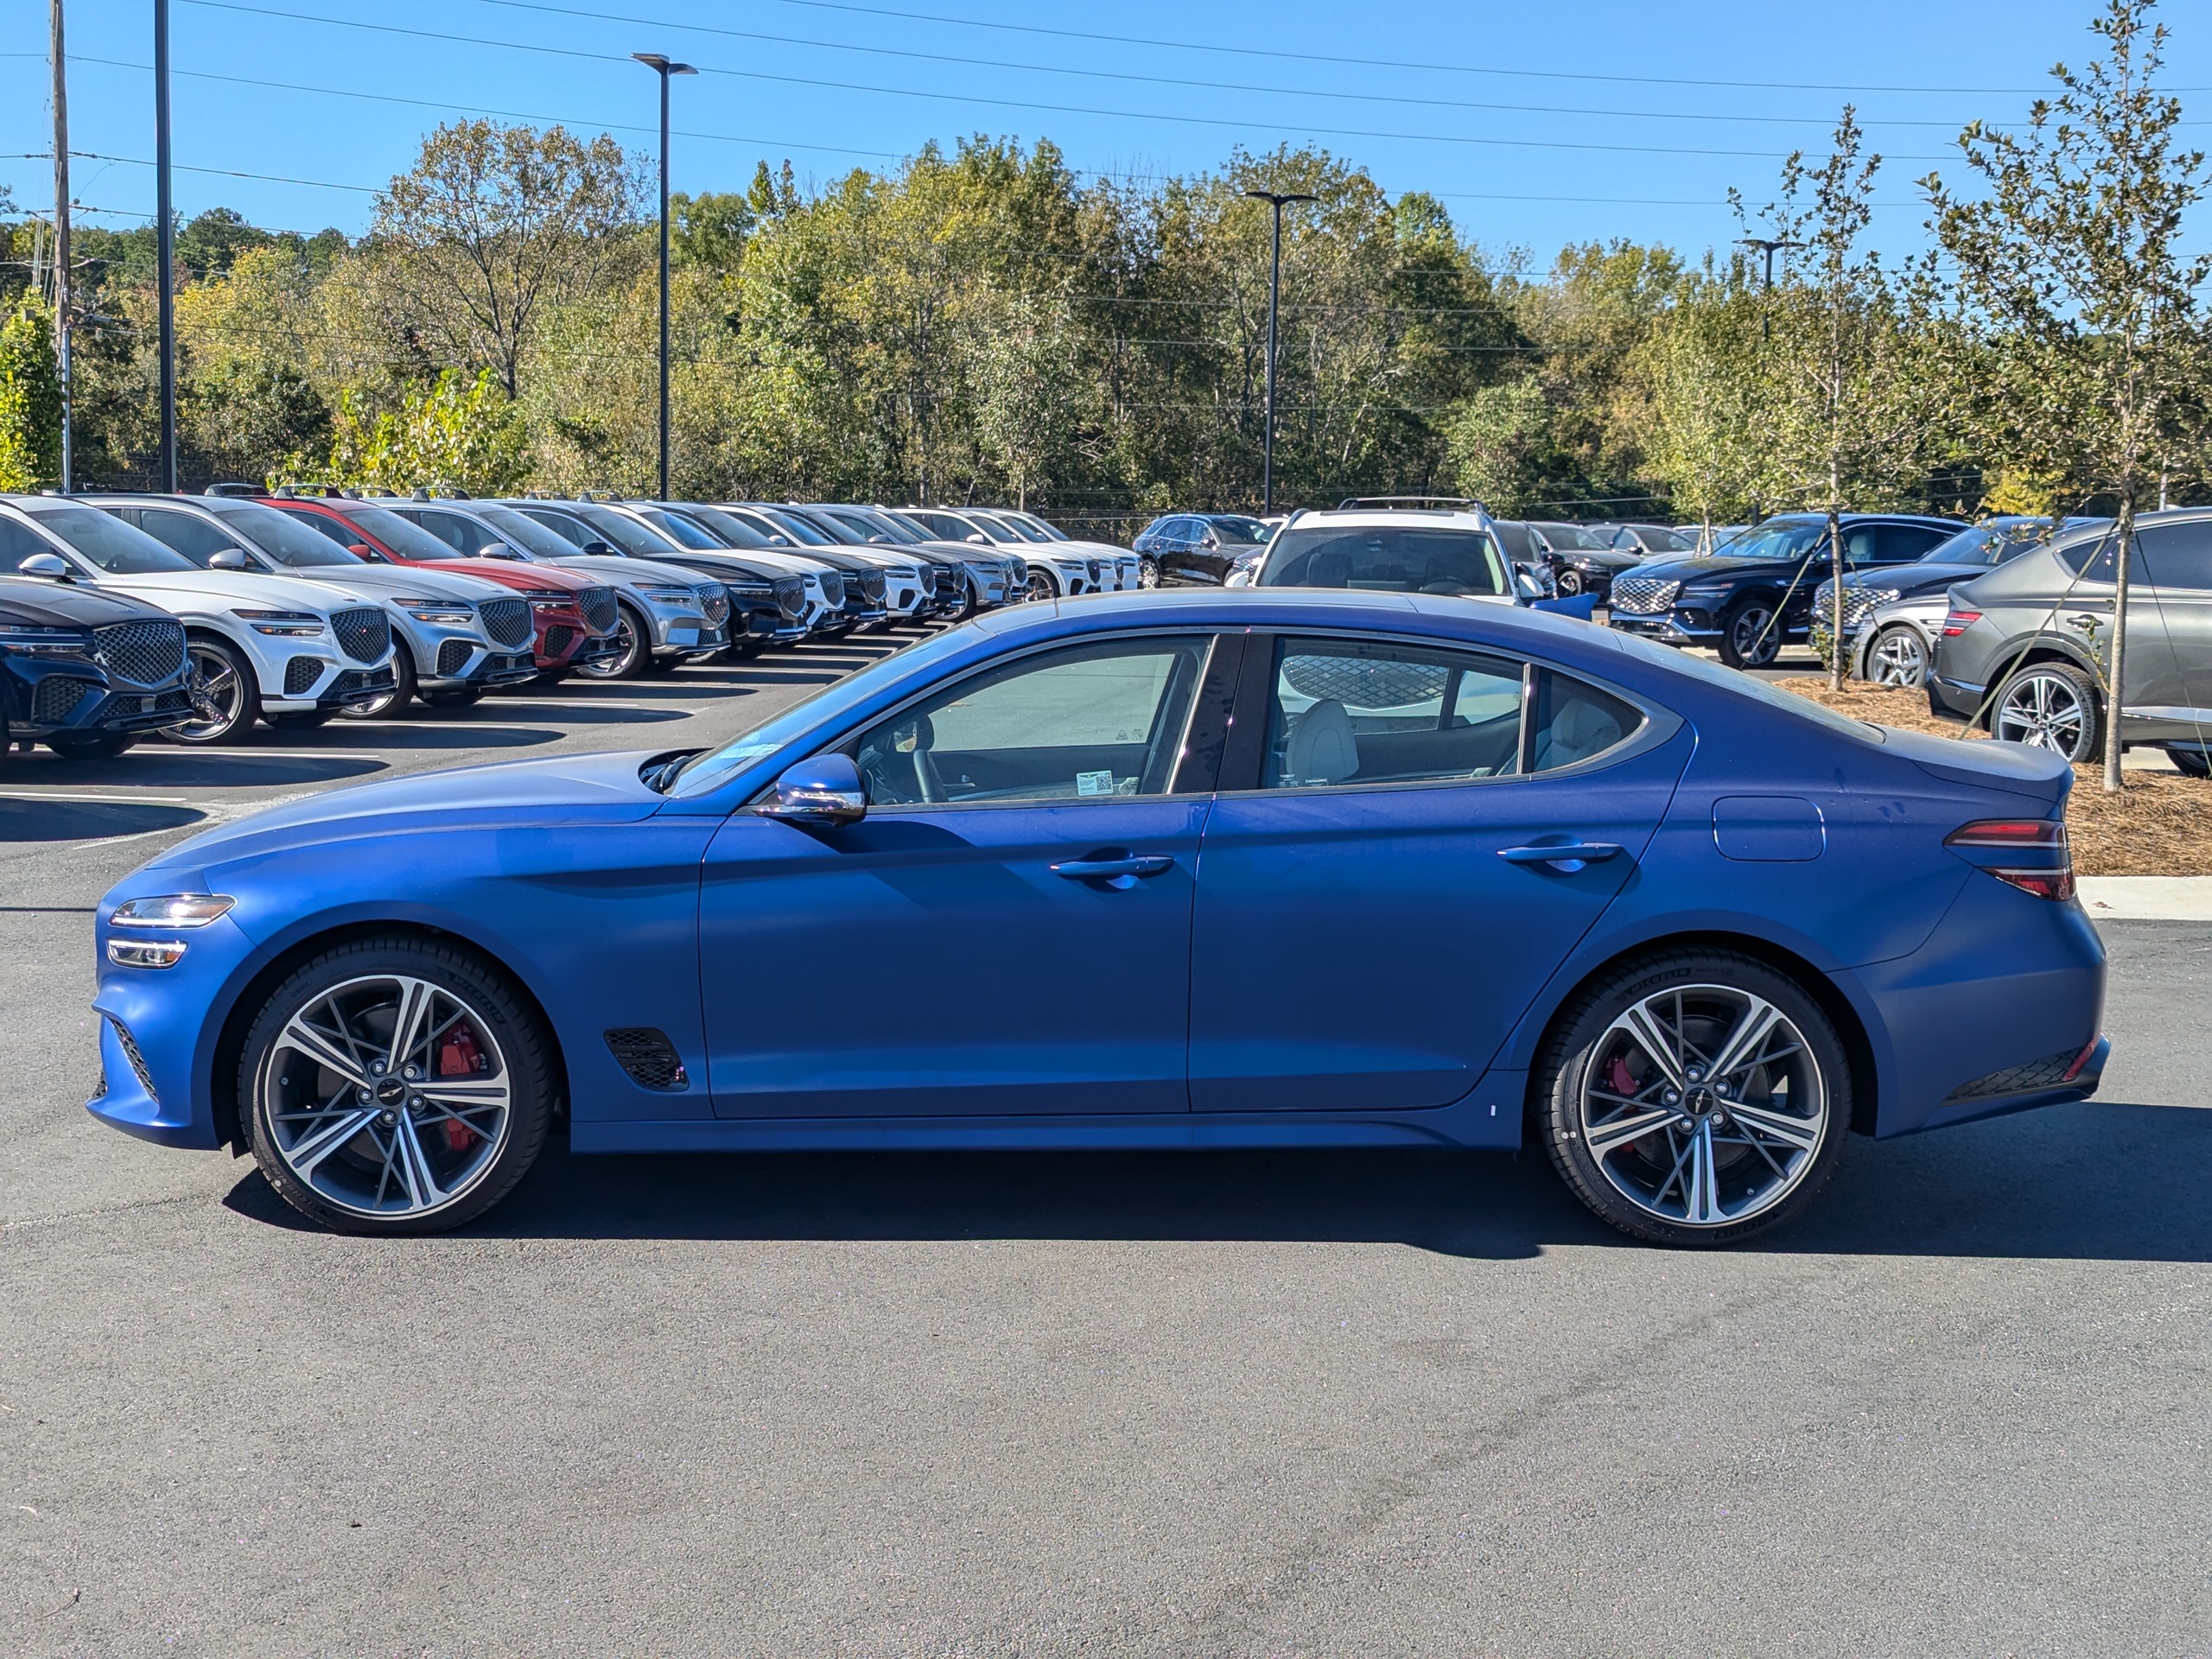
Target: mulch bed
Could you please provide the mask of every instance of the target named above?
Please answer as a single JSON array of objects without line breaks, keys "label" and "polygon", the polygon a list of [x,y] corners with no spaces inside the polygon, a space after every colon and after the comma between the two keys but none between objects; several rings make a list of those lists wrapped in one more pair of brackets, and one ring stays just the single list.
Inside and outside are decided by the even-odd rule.
[{"label": "mulch bed", "polygon": [[[2069,798],[2067,817],[2076,871],[2082,875],[2212,875],[2212,779],[2196,779],[2169,772],[2127,771],[2126,789],[2115,797],[2103,791],[2101,765],[2077,766],[2075,786]],[[1861,720],[1956,739],[1987,741],[1986,734],[1932,716],[1922,693],[1851,683],[1840,692],[1832,691],[1823,678],[1806,675],[1779,680],[1788,690]]]}]

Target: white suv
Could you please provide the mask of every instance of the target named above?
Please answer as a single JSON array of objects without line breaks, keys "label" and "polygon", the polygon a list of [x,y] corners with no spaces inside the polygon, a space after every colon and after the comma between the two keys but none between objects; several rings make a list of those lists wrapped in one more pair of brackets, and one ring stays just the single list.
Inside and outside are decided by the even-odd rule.
[{"label": "white suv", "polygon": [[276,726],[320,724],[345,706],[387,696],[395,686],[393,632],[380,594],[357,592],[339,585],[240,570],[201,569],[161,542],[99,509],[66,498],[16,497],[4,505],[47,539],[51,554],[28,556],[19,573],[79,582],[120,592],[165,609],[184,622],[196,717],[162,733],[175,741],[209,744],[235,739],[259,715]]},{"label": "white suv", "polygon": [[1490,514],[1478,503],[1446,497],[1347,499],[1337,509],[1294,512],[1271,540],[1253,575],[1253,585],[1438,594],[1507,605],[1524,603],[1528,599],[1502,549]]}]

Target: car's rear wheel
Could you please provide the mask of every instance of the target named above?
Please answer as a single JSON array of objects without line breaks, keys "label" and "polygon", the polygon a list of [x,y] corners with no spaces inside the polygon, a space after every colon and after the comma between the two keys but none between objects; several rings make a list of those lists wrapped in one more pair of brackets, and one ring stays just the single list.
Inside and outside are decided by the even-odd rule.
[{"label": "car's rear wheel", "polygon": [[459,1226],[487,1211],[520,1179],[539,1152],[550,1119],[554,1087],[550,1037],[506,976],[465,951],[423,940],[397,937],[363,939],[328,950],[296,969],[266,998],[246,1037],[239,1076],[240,1109],[262,1173],[294,1209],[336,1231],[384,1235],[428,1233]]},{"label": "car's rear wheel", "polygon": [[1906,624],[1894,624],[1881,629],[1870,645],[1866,658],[1866,676],[1873,683],[1887,687],[1917,690],[1925,686],[1929,659],[1927,643],[1916,629]]},{"label": "car's rear wheel", "polygon": [[2212,760],[2204,750],[2167,746],[2164,751],[2177,770],[2188,776],[2199,779],[2212,777]]},{"label": "car's rear wheel", "polygon": [[1719,653],[1725,664],[1738,669],[1760,668],[1770,664],[1778,657],[1782,644],[1782,628],[1771,602],[1755,597],[1739,601],[1724,615]]},{"label": "car's rear wheel", "polygon": [[2102,719],[2094,683],[2086,672],[2067,662],[2050,661],[2031,664],[2006,678],[1991,707],[1990,730],[1999,741],[2052,749],[2075,764],[2093,760],[2101,752]]},{"label": "car's rear wheel", "polygon": [[259,709],[259,686],[253,667],[237,649],[226,641],[210,638],[192,638],[188,640],[188,671],[194,714],[192,719],[162,728],[160,735],[173,741],[195,745],[215,744],[232,741],[250,728]]},{"label": "car's rear wheel", "polygon": [[1143,555],[1139,561],[1138,587],[1141,589],[1154,589],[1161,586],[1161,573],[1158,560],[1150,555]]},{"label": "car's rear wheel", "polygon": [[1658,1243],[1700,1246],[1734,1243],[1799,1213],[1832,1174],[1851,1116],[1850,1079],[1842,1046],[1826,1014],[1794,980],[1758,960],[1724,951],[1692,950],[1629,965],[1582,992],[1565,1011],[1539,1062],[1539,1114],[1550,1158],[1572,1192],[1597,1215],[1623,1232]]}]

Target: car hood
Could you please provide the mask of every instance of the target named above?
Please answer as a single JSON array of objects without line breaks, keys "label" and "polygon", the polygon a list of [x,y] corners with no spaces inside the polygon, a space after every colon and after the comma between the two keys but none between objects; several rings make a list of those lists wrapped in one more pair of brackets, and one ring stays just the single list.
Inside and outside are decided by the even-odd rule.
[{"label": "car hood", "polygon": [[470,575],[437,571],[419,567],[363,566],[352,571],[338,566],[308,567],[308,572],[328,571],[329,575],[299,573],[284,579],[313,582],[327,592],[334,585],[357,593],[390,598],[415,597],[462,600],[473,602],[508,596],[510,588]]},{"label": "car hood", "polygon": [[1847,588],[1875,588],[1896,591],[1900,597],[1946,590],[1951,586],[1987,574],[1991,566],[1910,563],[1847,574],[1843,582]]},{"label": "car hood", "polygon": [[[1649,556],[1635,551],[1611,549],[1553,549],[1553,556],[1570,563],[1580,563],[1598,565],[1616,573],[1634,569],[1648,562]],[[1661,556],[1669,559],[1677,558],[1682,556],[1668,555]]]},{"label": "car hood", "polygon": [[1719,555],[1670,555],[1638,563],[1624,574],[1690,583],[1703,579],[1731,580],[1738,577],[1773,575],[1787,578],[1801,569],[1806,559],[1754,559]]},{"label": "car hood", "polygon": [[512,589],[557,588],[574,593],[597,584],[590,576],[566,569],[564,562],[559,564],[504,559],[460,558],[397,566],[406,571],[434,571],[444,575],[463,575],[485,581]]},{"label": "car hood", "polygon": [[208,610],[238,607],[301,610],[322,614],[350,604],[379,605],[381,594],[350,588],[343,582],[313,582],[299,578],[249,572],[194,571],[188,572],[101,575],[99,585],[147,599],[167,608]]},{"label": "car hood", "polygon": [[327,791],[261,812],[190,838],[162,855],[149,869],[208,869],[311,847],[392,835],[442,833],[473,828],[498,830],[561,822],[632,823],[652,815],[664,799],[639,779],[639,770],[653,751],[541,757],[431,772]]},{"label": "car hood", "polygon": [[559,566],[611,585],[633,586],[641,583],[683,586],[690,589],[699,587],[705,573],[664,562],[615,556],[578,555],[558,560]]},{"label": "car hood", "polygon": [[33,578],[0,577],[0,625],[10,622],[43,626],[94,626],[129,621],[169,620],[168,612],[119,592]]}]

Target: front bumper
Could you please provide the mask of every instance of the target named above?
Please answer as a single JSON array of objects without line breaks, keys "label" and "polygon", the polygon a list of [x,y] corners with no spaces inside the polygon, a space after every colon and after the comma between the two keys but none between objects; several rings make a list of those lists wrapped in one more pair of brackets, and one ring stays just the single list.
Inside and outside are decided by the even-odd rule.
[{"label": "front bumper", "polygon": [[142,686],[110,678],[93,664],[79,660],[10,656],[3,671],[8,684],[5,705],[9,736],[13,739],[35,739],[58,734],[155,730],[190,715],[190,697],[181,674],[167,683]]},{"label": "front bumper", "polygon": [[1722,636],[1717,628],[1688,626],[1675,613],[1625,614],[1615,610],[1608,614],[1609,626],[1618,630],[1676,646],[1706,646],[1716,644]]}]

